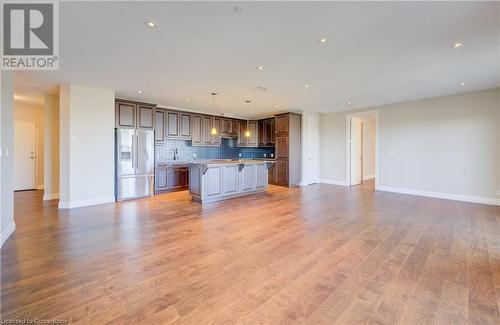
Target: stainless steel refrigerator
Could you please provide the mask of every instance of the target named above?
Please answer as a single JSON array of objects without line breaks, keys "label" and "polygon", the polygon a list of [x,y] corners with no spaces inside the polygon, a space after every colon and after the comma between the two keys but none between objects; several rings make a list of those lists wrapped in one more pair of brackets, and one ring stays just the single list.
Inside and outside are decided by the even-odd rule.
[{"label": "stainless steel refrigerator", "polygon": [[150,196],[154,194],[154,130],[148,130],[122,129],[116,129],[116,192],[116,200],[118,201],[135,198]]}]

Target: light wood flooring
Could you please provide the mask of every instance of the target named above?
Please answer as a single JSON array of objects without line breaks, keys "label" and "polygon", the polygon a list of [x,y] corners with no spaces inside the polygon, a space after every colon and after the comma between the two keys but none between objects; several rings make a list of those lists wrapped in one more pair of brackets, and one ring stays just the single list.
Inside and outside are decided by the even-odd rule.
[{"label": "light wood flooring", "polygon": [[3,319],[59,319],[78,324],[429,324],[499,324],[500,286],[500,207],[466,203],[373,191],[373,182],[349,189],[330,185],[316,185],[291,189],[272,186],[267,193],[202,206],[190,200],[187,192],[164,194],[152,198],[69,210],[57,210],[57,201],[41,202],[42,192],[20,192],[15,195],[16,232],[1,249],[1,315]]}]

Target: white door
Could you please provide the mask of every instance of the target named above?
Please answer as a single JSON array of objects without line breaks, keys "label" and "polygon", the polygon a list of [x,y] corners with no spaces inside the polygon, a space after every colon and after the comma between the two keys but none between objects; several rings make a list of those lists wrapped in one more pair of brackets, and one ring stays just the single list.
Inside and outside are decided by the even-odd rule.
[{"label": "white door", "polygon": [[351,185],[356,185],[361,183],[362,177],[362,122],[359,118],[353,117],[351,119],[351,140],[350,145],[351,149],[350,152],[351,157],[350,162],[350,179]]},{"label": "white door", "polygon": [[319,182],[319,118],[317,115],[309,114],[304,114],[302,118],[305,118],[303,132],[304,136],[303,137],[304,144],[303,145],[304,152],[303,159],[304,159],[303,166],[303,184],[306,185]]},{"label": "white door", "polygon": [[14,190],[27,190],[36,188],[36,162],[35,158],[36,146],[36,126],[34,122],[16,122],[14,126]]}]

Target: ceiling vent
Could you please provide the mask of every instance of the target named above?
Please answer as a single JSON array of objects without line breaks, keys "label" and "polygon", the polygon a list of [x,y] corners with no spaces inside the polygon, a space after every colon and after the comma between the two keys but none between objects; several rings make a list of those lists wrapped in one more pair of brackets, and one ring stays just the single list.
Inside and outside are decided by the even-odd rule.
[{"label": "ceiling vent", "polygon": [[260,92],[264,92],[268,90],[268,89],[264,87],[258,86],[259,87],[255,87],[254,90]]}]

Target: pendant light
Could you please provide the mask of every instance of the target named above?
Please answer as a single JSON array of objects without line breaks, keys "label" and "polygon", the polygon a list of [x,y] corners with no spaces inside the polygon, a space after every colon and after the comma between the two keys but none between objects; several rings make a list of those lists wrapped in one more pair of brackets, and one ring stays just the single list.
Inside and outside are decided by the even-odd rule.
[{"label": "pendant light", "polygon": [[[217,135],[218,132],[215,126],[215,113],[213,113],[212,122],[211,135]],[[213,97],[213,101],[214,111],[216,107],[215,102],[215,96],[218,94],[214,92],[211,93],[211,94]]]},{"label": "pendant light", "polygon": [[247,123],[246,128],[245,137],[248,138],[252,135],[251,134],[249,130],[249,106],[251,102],[252,101],[248,100],[246,101],[247,105],[247,109],[248,113],[247,118]]}]

